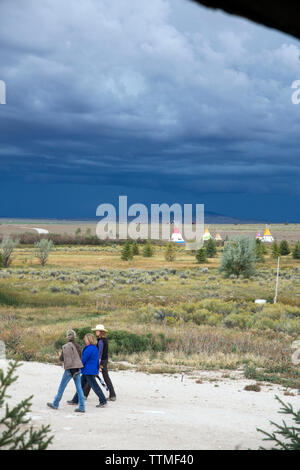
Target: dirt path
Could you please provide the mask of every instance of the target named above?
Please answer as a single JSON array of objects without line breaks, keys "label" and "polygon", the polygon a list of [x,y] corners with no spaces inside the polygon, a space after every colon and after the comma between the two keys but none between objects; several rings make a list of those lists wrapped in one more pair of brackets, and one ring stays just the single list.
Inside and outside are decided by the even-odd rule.
[{"label": "dirt path", "polygon": [[[270,431],[269,421],[281,422],[282,418],[278,413],[278,403],[274,400],[275,393],[298,408],[300,404],[300,396],[284,396],[283,388],[279,386],[263,386],[260,393],[244,391],[244,386],[254,382],[239,378],[238,372],[234,380],[221,378],[222,374],[202,372],[203,384],[197,384],[195,380],[187,377],[181,382],[181,376],[153,375],[128,371],[110,372],[118,397],[117,402],[110,402],[105,409],[96,409],[97,399],[93,392],[88,398],[85,415],[74,413],[74,407],[67,405],[66,400],[71,398],[75,388],[71,381],[68,386],[58,411],[53,411],[46,406],[46,402],[53,400],[62,375],[62,368],[54,365],[26,362],[18,370],[19,380],[11,386],[10,392],[13,397],[10,401],[15,403],[34,393],[31,417],[34,425],[49,424],[55,437],[51,449],[177,449],[239,449],[256,448],[262,443],[260,434],[256,430],[257,426]],[[219,378],[218,382],[209,382],[213,377]],[[4,361],[0,361],[0,367],[4,368]]]}]

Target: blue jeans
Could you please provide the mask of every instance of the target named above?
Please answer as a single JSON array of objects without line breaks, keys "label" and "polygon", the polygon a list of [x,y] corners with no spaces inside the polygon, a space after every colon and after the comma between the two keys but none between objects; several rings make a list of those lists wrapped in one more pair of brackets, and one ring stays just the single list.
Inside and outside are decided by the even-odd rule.
[{"label": "blue jeans", "polygon": [[[90,386],[96,394],[98,396],[100,404],[106,404],[107,402],[106,398],[101,389],[96,381],[95,377],[91,375],[82,374],[81,381],[81,386],[83,390],[88,383]],[[77,404],[79,396],[77,392],[73,397],[72,401]]]},{"label": "blue jeans", "polygon": [[[52,403],[55,408],[58,408],[61,399],[63,395],[65,389],[67,385],[72,378],[72,374],[69,370],[65,370],[56,396],[55,397],[53,403]],[[74,380],[77,392],[77,395],[79,399],[79,409],[83,411],[85,411],[85,400],[83,392],[81,385],[81,381],[80,374],[76,374],[78,375],[74,376]]]}]

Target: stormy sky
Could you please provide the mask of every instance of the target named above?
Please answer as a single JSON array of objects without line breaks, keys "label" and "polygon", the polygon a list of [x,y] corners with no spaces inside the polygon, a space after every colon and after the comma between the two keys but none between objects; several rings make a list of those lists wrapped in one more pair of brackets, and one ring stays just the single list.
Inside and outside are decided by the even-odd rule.
[{"label": "stormy sky", "polygon": [[236,17],[197,6],[187,0],[0,0],[0,79],[5,81],[7,89],[6,104],[0,106],[0,217],[53,217],[86,218],[95,216],[98,203],[117,203],[118,195],[128,195],[128,203],[205,203],[205,210],[237,217],[300,222],[300,127],[300,106],[292,103],[292,83],[300,78],[300,43],[292,37]]}]

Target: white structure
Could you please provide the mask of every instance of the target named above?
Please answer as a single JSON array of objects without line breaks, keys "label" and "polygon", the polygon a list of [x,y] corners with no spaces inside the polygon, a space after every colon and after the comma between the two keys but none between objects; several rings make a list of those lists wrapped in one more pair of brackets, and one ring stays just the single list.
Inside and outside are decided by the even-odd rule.
[{"label": "white structure", "polygon": [[215,241],[222,241],[222,238],[220,234],[218,232],[215,236]]},{"label": "white structure", "polygon": [[212,238],[212,237],[210,233],[208,228],[206,228],[203,235],[203,241],[206,241]]},{"label": "white structure", "polygon": [[185,243],[183,239],[181,234],[176,226],[174,227],[174,231],[171,237],[171,241],[175,243],[185,244],[183,243]]},{"label": "white structure", "polygon": [[265,243],[273,243],[274,241],[274,239],[270,232],[269,228],[266,228],[264,234],[262,238],[261,236],[261,241]]}]

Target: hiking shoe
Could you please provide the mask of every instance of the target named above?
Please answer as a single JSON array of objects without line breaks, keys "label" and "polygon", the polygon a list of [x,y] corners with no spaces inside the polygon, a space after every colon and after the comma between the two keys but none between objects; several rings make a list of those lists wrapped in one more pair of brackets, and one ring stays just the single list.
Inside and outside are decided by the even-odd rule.
[{"label": "hiking shoe", "polygon": [[102,408],[106,406],[108,404],[106,403],[102,403],[104,404],[99,403],[99,404],[95,406],[98,408]]},{"label": "hiking shoe", "polygon": [[85,413],[85,411],[80,409],[81,408],[78,408],[74,410],[75,412],[84,413]]},{"label": "hiking shoe", "polygon": [[76,403],[71,400],[70,400],[66,402],[70,405],[77,405],[77,403]]},{"label": "hiking shoe", "polygon": [[109,397],[108,400],[111,401],[116,401],[116,396],[112,396],[114,397]]},{"label": "hiking shoe", "polygon": [[57,410],[57,408],[51,403],[47,403],[47,406],[51,408],[52,409]]}]

